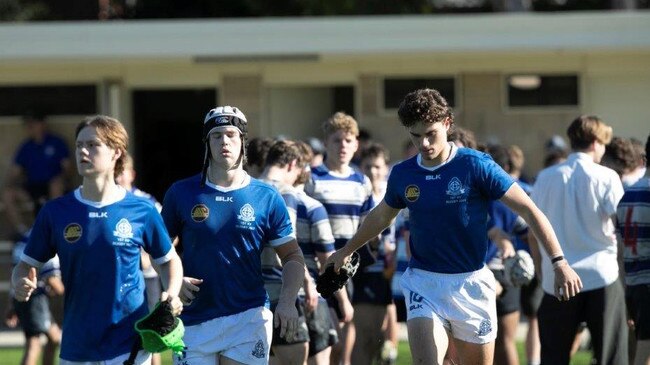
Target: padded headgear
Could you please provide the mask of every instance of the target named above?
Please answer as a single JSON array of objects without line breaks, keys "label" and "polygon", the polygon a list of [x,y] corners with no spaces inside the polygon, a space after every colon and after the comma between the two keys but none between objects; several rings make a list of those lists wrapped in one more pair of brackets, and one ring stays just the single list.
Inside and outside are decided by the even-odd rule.
[{"label": "padded headgear", "polygon": [[237,128],[244,137],[247,135],[247,120],[245,116],[238,108],[229,106],[219,106],[209,111],[204,118],[203,135],[204,140],[206,140],[211,132],[220,127],[233,126]]}]

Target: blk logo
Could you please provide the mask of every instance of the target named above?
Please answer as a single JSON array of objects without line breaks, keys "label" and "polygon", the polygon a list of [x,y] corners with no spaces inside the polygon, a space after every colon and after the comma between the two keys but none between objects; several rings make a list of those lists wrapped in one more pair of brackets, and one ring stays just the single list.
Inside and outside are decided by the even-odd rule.
[{"label": "blk logo", "polygon": [[107,213],[108,212],[89,212],[89,218],[108,218]]}]

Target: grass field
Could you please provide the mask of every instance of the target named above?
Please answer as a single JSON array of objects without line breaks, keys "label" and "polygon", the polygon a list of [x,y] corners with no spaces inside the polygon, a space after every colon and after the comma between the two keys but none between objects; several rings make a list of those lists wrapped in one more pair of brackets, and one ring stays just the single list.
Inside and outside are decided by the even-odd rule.
[{"label": "grass field", "polygon": [[[22,349],[0,349],[0,365],[16,365],[20,363],[22,353]],[[399,348],[399,352],[397,364],[400,365],[407,365],[411,364],[409,347],[407,342],[401,342]],[[585,351],[581,351],[576,354],[570,365],[587,365],[591,363],[591,354]],[[524,349],[522,343],[518,343],[518,348],[521,361],[521,364],[526,364],[524,357]],[[171,357],[169,353],[163,353],[163,365],[171,365]]]}]

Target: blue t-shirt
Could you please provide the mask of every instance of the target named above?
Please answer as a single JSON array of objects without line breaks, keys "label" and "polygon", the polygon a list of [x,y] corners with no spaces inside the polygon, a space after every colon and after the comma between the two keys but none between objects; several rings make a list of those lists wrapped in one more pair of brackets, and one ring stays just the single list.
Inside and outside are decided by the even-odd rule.
[{"label": "blue t-shirt", "polygon": [[84,200],[78,190],[49,202],[42,208],[36,220],[22,259],[30,265],[39,266],[58,254],[60,262],[62,279],[65,287],[63,331],[60,358],[71,361],[98,361],[107,360],[129,352],[136,338],[134,323],[148,312],[144,292],[144,281],[140,267],[140,253],[142,248],[151,255],[156,263],[161,264],[170,260],[174,252],[163,222],[155,207],[148,201],[125,191],[123,198],[111,204],[102,205]]},{"label": "blue t-shirt", "polygon": [[58,175],[62,172],[61,161],[69,157],[69,151],[65,141],[58,137],[48,133],[41,144],[38,144],[32,140],[28,140],[20,146],[14,159],[15,164],[19,165],[24,170],[27,180],[27,185],[40,184],[48,183],[51,179]]},{"label": "blue t-shirt", "polygon": [[204,279],[192,304],[184,308],[182,318],[186,325],[195,325],[215,318],[239,313],[252,308],[269,305],[261,270],[261,253],[265,244],[279,246],[294,239],[292,226],[285,203],[274,187],[250,177],[242,187],[226,189],[208,183],[202,187],[200,174],[174,183],[166,193],[163,203],[162,215],[171,236],[179,236],[183,247],[182,258],[185,276]]},{"label": "blue t-shirt", "polygon": [[500,199],[515,181],[486,154],[467,148],[457,148],[452,145],[452,154],[448,162],[433,168],[422,167],[419,155],[395,165],[390,173],[385,201],[388,205],[397,209],[409,208],[410,245],[411,255],[408,267],[441,273],[459,273],[475,271],[483,267],[487,246],[488,201]]}]

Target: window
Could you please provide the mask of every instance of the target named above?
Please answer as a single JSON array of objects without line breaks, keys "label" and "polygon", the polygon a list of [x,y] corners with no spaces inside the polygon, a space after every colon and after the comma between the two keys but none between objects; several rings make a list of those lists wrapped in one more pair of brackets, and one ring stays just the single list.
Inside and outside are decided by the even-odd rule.
[{"label": "window", "polygon": [[63,86],[0,86],[0,116],[21,116],[30,111],[34,111],[48,115],[84,115],[95,114],[97,111],[97,98],[95,85],[67,85]]},{"label": "window", "polygon": [[405,96],[409,93],[418,89],[427,88],[432,88],[438,90],[447,101],[451,107],[455,107],[455,79],[452,77],[442,77],[438,78],[388,78],[384,79],[384,109],[397,109]]},{"label": "window", "polygon": [[577,106],[579,101],[578,75],[560,75],[548,76],[532,74],[525,75],[511,75],[506,78],[508,93],[508,106],[513,107],[559,106]]}]

